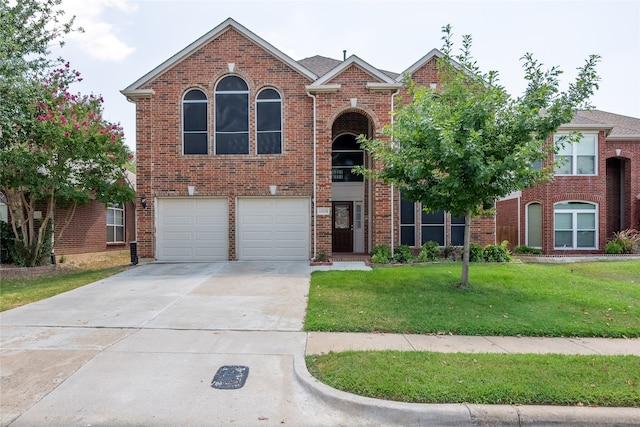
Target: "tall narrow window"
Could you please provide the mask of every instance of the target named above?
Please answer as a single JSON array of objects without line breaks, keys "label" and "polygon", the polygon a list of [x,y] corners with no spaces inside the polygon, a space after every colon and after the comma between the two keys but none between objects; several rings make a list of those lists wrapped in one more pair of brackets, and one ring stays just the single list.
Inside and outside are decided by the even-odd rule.
[{"label": "tall narrow window", "polygon": [[439,211],[431,213],[427,213],[423,209],[421,217],[421,225],[422,223],[421,232],[422,236],[421,241],[421,245],[429,241],[435,241],[441,246],[445,246],[445,211]]},{"label": "tall narrow window", "polygon": [[596,205],[588,202],[562,202],[554,205],[554,247],[557,249],[595,249],[597,246],[597,224]]},{"label": "tall narrow window", "polygon": [[280,94],[275,89],[264,89],[258,94],[256,102],[256,130],[257,134],[256,145],[257,154],[282,154],[282,102]]},{"label": "tall narrow window", "polygon": [[532,203],[527,205],[526,216],[527,225],[526,236],[526,245],[535,248],[542,248],[542,205],[539,203]]},{"label": "tall narrow window", "polygon": [[215,91],[215,150],[216,154],[249,154],[249,91],[247,83],[241,78],[237,76],[227,76],[220,80],[217,85]]},{"label": "tall narrow window", "polygon": [[124,242],[125,238],[124,227],[124,209],[122,205],[114,204],[108,205],[106,225],[107,237],[107,243],[115,243]]},{"label": "tall narrow window", "polygon": [[203,91],[197,89],[193,89],[184,94],[183,100],[183,154],[207,154],[208,150],[207,97]]},{"label": "tall narrow window", "polygon": [[453,246],[464,246],[465,217],[463,216],[459,217],[455,217],[451,216],[450,233],[450,244]]},{"label": "tall narrow window", "polygon": [[414,202],[401,196],[400,209],[400,235],[401,245],[415,246],[416,225],[415,220],[415,211],[416,207]]}]

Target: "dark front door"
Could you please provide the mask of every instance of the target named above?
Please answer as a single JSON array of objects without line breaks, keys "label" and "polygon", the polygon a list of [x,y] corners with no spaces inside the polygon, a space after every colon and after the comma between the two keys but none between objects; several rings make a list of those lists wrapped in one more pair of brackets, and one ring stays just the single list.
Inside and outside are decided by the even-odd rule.
[{"label": "dark front door", "polygon": [[333,202],[332,217],[333,222],[332,231],[332,252],[353,252],[353,202]]}]

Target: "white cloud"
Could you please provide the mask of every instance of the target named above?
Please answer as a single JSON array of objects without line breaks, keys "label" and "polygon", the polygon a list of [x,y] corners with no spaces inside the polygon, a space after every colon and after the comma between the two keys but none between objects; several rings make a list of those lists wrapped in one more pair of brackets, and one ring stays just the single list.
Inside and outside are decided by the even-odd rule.
[{"label": "white cloud", "polygon": [[107,62],[121,62],[136,49],[119,38],[120,32],[118,25],[122,19],[122,14],[118,14],[118,19],[108,19],[105,15],[112,9],[125,14],[135,12],[137,6],[124,0],[63,0],[62,4],[67,17],[76,16],[75,24],[84,29],[83,33],[75,32],[66,37],[68,42],[75,45],[88,55],[96,59]]}]

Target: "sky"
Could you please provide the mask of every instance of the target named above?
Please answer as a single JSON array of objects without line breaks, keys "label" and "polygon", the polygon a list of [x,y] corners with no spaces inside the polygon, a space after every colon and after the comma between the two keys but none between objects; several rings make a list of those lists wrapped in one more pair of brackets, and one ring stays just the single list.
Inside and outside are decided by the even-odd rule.
[{"label": "sky", "polygon": [[65,17],[76,16],[76,24],[84,28],[85,32],[66,35],[64,47],[52,49],[52,56],[61,56],[82,74],[83,82],[73,87],[71,91],[104,96],[105,119],[123,125],[127,145],[135,151],[135,107],[120,92],[145,74],[230,17],[295,60],[320,55],[341,60],[345,49],[376,68],[401,73],[434,48],[442,49],[442,27],[450,23],[454,34],[454,54],[461,47],[461,35],[470,34],[473,40],[472,53],[483,73],[493,70],[499,72],[499,81],[514,98],[521,95],[526,87],[521,57],[529,52],[547,68],[557,66],[562,70],[561,89],[566,89],[590,54],[599,54],[602,58],[597,70],[601,78],[600,87],[591,100],[595,108],[608,112],[640,118],[640,1],[547,1],[507,1],[355,0],[329,1],[311,0],[233,1],[211,0],[62,0]]}]

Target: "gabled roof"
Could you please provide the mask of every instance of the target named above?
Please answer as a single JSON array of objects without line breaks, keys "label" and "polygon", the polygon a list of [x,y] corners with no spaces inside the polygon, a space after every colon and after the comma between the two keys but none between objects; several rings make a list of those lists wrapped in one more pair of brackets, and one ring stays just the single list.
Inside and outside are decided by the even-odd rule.
[{"label": "gabled roof", "polygon": [[[436,58],[441,58],[445,56],[442,52],[435,48],[431,50],[431,51],[421,58],[407,69],[396,78],[397,81],[400,81],[405,73],[412,74],[423,66],[435,57]],[[454,62],[454,65],[459,65]]]},{"label": "gabled roof", "polygon": [[[146,84],[169,69],[212,40],[216,38],[229,29],[232,28],[287,64],[292,68],[310,80],[313,81],[317,79],[317,75],[294,60],[231,18],[229,18],[180,51],[133,83],[121,92],[126,96],[139,94],[137,92]],[[140,92],[141,95],[149,94]]]},{"label": "gabled roof", "polygon": [[345,60],[340,62],[332,69],[314,82],[311,86],[321,86],[335,77],[352,65],[356,65],[381,83],[391,84],[396,83],[396,81],[380,70],[372,66],[355,55],[352,55]]},{"label": "gabled roof", "polygon": [[560,129],[583,129],[587,128],[608,130],[607,140],[621,140],[640,139],[640,119],[598,110],[579,110],[574,117],[571,122],[560,127]]}]

